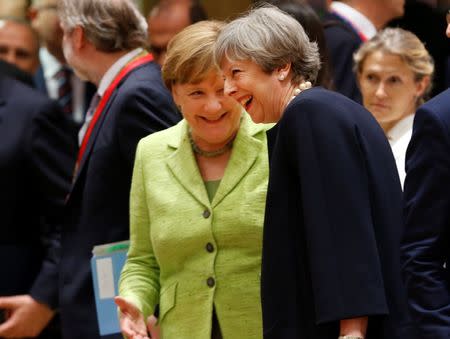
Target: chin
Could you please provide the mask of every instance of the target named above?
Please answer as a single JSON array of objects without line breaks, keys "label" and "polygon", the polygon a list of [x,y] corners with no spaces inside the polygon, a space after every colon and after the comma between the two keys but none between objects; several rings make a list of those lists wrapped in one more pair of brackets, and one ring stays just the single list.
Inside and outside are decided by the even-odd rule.
[{"label": "chin", "polygon": [[256,123],[263,123],[264,121],[264,117],[261,115],[257,113],[252,113],[248,112],[248,113],[255,124]]}]

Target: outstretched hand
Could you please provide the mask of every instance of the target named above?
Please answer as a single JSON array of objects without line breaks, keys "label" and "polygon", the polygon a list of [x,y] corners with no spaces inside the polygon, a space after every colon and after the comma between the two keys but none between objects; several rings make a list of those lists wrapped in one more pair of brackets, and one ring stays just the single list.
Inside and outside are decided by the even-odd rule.
[{"label": "outstretched hand", "polygon": [[116,304],[119,308],[120,312],[119,320],[122,333],[130,339],[149,339],[147,332],[147,328],[145,320],[143,315],[140,311],[135,305],[128,301],[122,297],[118,296],[114,299]]}]

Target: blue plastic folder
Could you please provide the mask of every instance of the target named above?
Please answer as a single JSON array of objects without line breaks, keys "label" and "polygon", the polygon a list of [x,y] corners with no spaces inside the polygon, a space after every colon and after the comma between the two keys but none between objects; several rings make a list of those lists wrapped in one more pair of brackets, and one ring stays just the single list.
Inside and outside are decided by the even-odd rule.
[{"label": "blue plastic folder", "polygon": [[96,307],[100,335],[107,335],[116,333],[120,333],[120,327],[118,317],[117,307],[114,302],[114,298],[118,293],[118,283],[121,271],[126,261],[126,256],[129,246],[129,240],[120,242],[96,246],[93,248],[93,256],[91,260],[91,267],[92,273]]}]

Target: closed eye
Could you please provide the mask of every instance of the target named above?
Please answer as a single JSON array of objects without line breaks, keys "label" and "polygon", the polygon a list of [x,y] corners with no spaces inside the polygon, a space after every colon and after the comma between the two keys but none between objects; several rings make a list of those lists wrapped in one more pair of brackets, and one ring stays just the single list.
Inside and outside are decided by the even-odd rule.
[{"label": "closed eye", "polygon": [[203,92],[201,91],[192,91],[194,92],[190,92],[189,95],[190,96],[199,96],[203,94]]},{"label": "closed eye", "polygon": [[241,72],[241,70],[237,69],[233,69],[231,72],[232,76],[236,76],[235,75]]}]

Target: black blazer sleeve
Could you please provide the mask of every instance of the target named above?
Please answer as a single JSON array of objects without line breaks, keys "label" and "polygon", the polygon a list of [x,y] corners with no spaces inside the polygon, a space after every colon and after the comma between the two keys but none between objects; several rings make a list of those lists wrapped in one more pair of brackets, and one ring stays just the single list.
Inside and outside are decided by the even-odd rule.
[{"label": "black blazer sleeve", "polygon": [[429,339],[449,338],[450,332],[450,293],[449,280],[450,227],[450,110],[450,89],[420,108],[415,117],[413,135],[407,153],[406,165],[407,171],[404,195],[406,225],[402,248],[403,274],[409,296],[409,303],[412,313],[420,330],[420,338]]},{"label": "black blazer sleeve", "polygon": [[[361,133],[357,126],[340,120],[339,114],[329,114],[314,101],[303,100],[289,109],[281,124],[279,137],[286,148],[290,150],[293,169],[299,173],[305,224],[305,235],[315,303],[316,318],[319,323],[365,315],[383,314],[388,312],[378,251],[370,203],[370,181],[376,179],[369,177],[366,160],[367,154],[362,146]],[[339,102],[335,102],[335,110],[340,111]]]},{"label": "black blazer sleeve", "polygon": [[45,248],[45,256],[39,273],[29,293],[37,300],[55,308],[57,304],[58,268],[58,255],[60,243],[60,224],[63,212],[65,198],[69,191],[76,153],[76,131],[75,127],[60,110],[55,102],[47,101],[46,104],[40,106],[38,112],[30,122],[29,131],[29,150],[31,162],[30,167],[30,172],[33,177],[40,201],[35,202],[39,205],[41,212],[41,239]]}]

